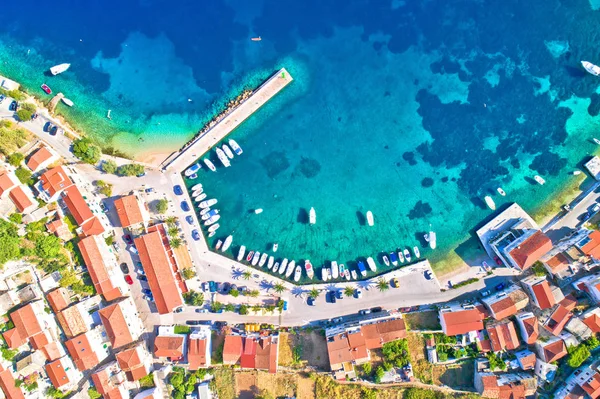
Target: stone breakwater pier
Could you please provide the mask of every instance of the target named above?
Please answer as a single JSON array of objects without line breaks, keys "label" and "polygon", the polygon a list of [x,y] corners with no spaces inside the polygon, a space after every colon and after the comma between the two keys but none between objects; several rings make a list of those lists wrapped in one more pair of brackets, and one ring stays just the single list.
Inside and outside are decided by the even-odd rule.
[{"label": "stone breakwater pier", "polygon": [[202,129],[198,135],[179,151],[169,156],[162,164],[163,170],[183,171],[187,166],[196,161],[216,144],[222,140],[245,120],[249,117],[286,86],[294,80],[284,67],[268,79],[249,95],[243,95],[239,103],[220,115],[226,115],[220,119],[214,120],[206,127]]}]

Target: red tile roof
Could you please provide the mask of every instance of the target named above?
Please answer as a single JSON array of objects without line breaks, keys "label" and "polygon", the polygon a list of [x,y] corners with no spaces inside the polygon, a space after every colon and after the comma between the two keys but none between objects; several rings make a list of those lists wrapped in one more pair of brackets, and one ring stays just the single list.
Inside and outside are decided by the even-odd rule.
[{"label": "red tile roof", "polygon": [[185,340],[185,336],[157,336],[154,341],[154,355],[157,357],[165,357],[173,359],[180,359],[183,355],[183,349]]},{"label": "red tile roof", "polygon": [[10,317],[14,324],[18,332],[20,337],[26,340],[36,334],[42,332],[42,327],[37,318],[36,312],[31,303],[24,306],[11,313]]},{"label": "red tile roof", "polygon": [[487,331],[491,341],[492,349],[496,352],[504,350],[514,350],[520,345],[513,321],[507,321],[496,325],[487,327]]},{"label": "red tile roof", "polygon": [[490,304],[489,306],[492,312],[492,316],[496,319],[499,320],[516,314],[518,311],[514,302],[512,298],[508,295]]},{"label": "red tile roof", "polygon": [[52,337],[47,329],[43,331],[34,335],[30,337],[30,342],[32,346],[35,350],[40,350],[42,349],[51,342],[52,342]]},{"label": "red tile roof", "polygon": [[1,364],[0,366],[0,387],[4,393],[7,399],[24,399],[24,396],[22,390],[16,386],[14,377],[10,370],[6,370]]},{"label": "red tile roof", "polygon": [[101,309],[100,309],[99,313],[102,323],[104,326],[109,339],[112,345],[113,349],[117,349],[134,341],[125,318],[121,307],[118,302]]},{"label": "red tile roof", "polygon": [[16,185],[15,181],[10,176],[9,172],[4,169],[0,169],[0,196],[1,196],[6,192],[8,191]]},{"label": "red tile roof", "polygon": [[540,231],[538,231],[523,241],[520,246],[517,247],[510,251],[510,255],[520,269],[525,270],[529,268],[545,254],[552,249],[552,242],[545,234]]},{"label": "red tile roof", "polygon": [[64,368],[61,361],[65,357],[54,361],[50,363],[46,364],[45,368],[46,372],[52,383],[55,388],[59,388],[69,383],[70,381]]},{"label": "red tile roof", "polygon": [[105,368],[91,375],[92,381],[97,391],[102,395],[104,399],[126,399],[130,396],[125,396],[118,387],[114,385],[108,368]]},{"label": "red tile roof", "polygon": [[597,399],[600,395],[600,374],[596,371],[585,383],[580,386],[586,392],[590,399]]},{"label": "red tile roof", "polygon": [[472,331],[482,330],[484,328],[483,323],[483,315],[478,309],[471,309],[467,310],[461,310],[441,313],[441,317],[445,323],[442,323],[444,329],[444,333],[449,336],[453,336],[461,334],[466,334]]},{"label": "red tile roof", "polygon": [[521,332],[527,337],[523,337],[527,344],[534,345],[537,340],[539,336],[539,326],[537,318],[535,316],[525,319],[520,319],[524,327],[524,331]]},{"label": "red tile roof", "polygon": [[41,164],[47,161],[53,157],[52,153],[44,146],[42,146],[34,153],[30,157],[26,164],[33,172],[37,171],[37,170]]},{"label": "red tile roof", "polygon": [[365,344],[368,349],[374,349],[381,348],[384,343],[390,342],[399,339],[406,338],[407,335],[405,323],[403,319],[393,319],[371,324],[361,325],[361,331],[365,338]]},{"label": "red tile roof", "polygon": [[75,186],[71,186],[65,190],[63,200],[78,225],[80,226],[94,216],[78,188]]},{"label": "red tile roof", "polygon": [[576,298],[575,298],[573,294],[570,294],[560,301],[560,304],[568,310],[571,311],[576,307],[578,302]]},{"label": "red tile roof", "polygon": [[556,302],[549,283],[547,280],[545,280],[532,286],[532,290],[534,294],[537,304],[541,310],[548,309],[554,306]]},{"label": "red tile roof", "polygon": [[176,308],[184,304],[183,302],[180,290],[175,278],[171,263],[163,245],[163,238],[159,231],[153,231],[135,239],[135,245],[139,253],[139,257],[147,276],[148,282],[154,298],[157,309],[160,314],[166,314],[171,312]]},{"label": "red tile roof", "polygon": [[530,370],[535,368],[536,359],[536,355],[532,352],[528,354],[523,356],[517,356],[518,359],[522,369],[525,370]]},{"label": "red tile roof", "polygon": [[79,241],[78,246],[95,288],[98,293],[99,294],[103,295],[106,301],[111,301],[124,295],[120,290],[120,289],[114,286],[111,280],[95,237],[92,236],[83,238]]},{"label": "red tile roof", "polygon": [[34,204],[28,196],[26,195],[21,186],[17,186],[10,191],[9,196],[17,208],[21,213],[32,206]]},{"label": "red tile roof", "polygon": [[558,254],[554,256],[544,263],[551,269],[552,273],[557,273],[562,271],[567,270],[570,263],[567,257],[562,253],[558,253]]},{"label": "red tile roof", "polygon": [[188,351],[187,355],[189,368],[191,370],[196,370],[203,367],[206,367],[208,360],[206,355],[207,339],[192,339],[191,336],[188,342]]},{"label": "red tile roof", "polygon": [[99,218],[94,216],[89,220],[87,221],[81,226],[83,235],[86,236],[90,236],[99,235],[105,232],[105,229],[101,222]]},{"label": "red tile roof", "polygon": [[564,341],[559,339],[547,345],[543,346],[543,350],[545,361],[548,363],[554,362],[567,355],[566,347]]},{"label": "red tile roof", "polygon": [[55,343],[54,341],[49,343],[42,348],[42,351],[48,361],[53,361],[65,355],[64,351],[62,348],[62,343],[60,346],[56,341]]},{"label": "red tile roof", "polygon": [[47,171],[40,176],[40,180],[42,184],[42,188],[52,197],[59,192],[73,185],[73,183],[66,172],[66,170],[61,166],[59,166],[54,168]]},{"label": "red tile roof", "polygon": [[45,296],[50,306],[55,313],[60,311],[68,307],[71,302],[69,297],[68,292],[65,288],[61,287],[50,292]]},{"label": "red tile roof", "polygon": [[240,360],[243,348],[243,344],[242,337],[237,335],[226,335],[225,337],[223,351],[223,364],[236,364]]},{"label": "red tile roof", "polygon": [[262,337],[258,339],[255,352],[256,352],[254,368],[262,370],[267,370],[271,373],[277,373],[278,340],[272,336],[267,337]]},{"label": "red tile roof", "polygon": [[82,334],[65,342],[65,345],[76,367],[82,372],[90,369],[98,365],[99,361],[98,357],[94,351],[87,335],[86,334]]},{"label": "red tile roof", "polygon": [[11,349],[15,349],[23,345],[27,342],[27,339],[20,336],[19,333],[16,328],[11,328],[13,329],[8,330],[3,333],[2,334],[4,339],[7,344]]},{"label": "red tile roof", "polygon": [[543,326],[548,331],[557,337],[561,333],[565,326],[572,316],[572,313],[563,306],[559,304],[556,308],[552,314],[546,321]]},{"label": "red tile roof", "polygon": [[588,235],[589,240],[586,244],[581,247],[581,249],[585,254],[598,259],[600,256],[600,231],[596,230]]},{"label": "red tile roof", "polygon": [[122,227],[127,227],[144,222],[142,212],[137,199],[135,195],[130,195],[121,197],[114,201],[114,206],[115,208]]},{"label": "red tile roof", "polygon": [[594,333],[600,333],[600,312],[596,312],[588,315],[582,320],[585,325],[589,327],[592,331]]},{"label": "red tile roof", "polygon": [[145,350],[142,345],[138,345],[138,346],[121,351],[115,355],[120,368],[125,372],[128,380],[131,381],[136,381],[148,375],[148,371],[144,363],[140,354]]}]

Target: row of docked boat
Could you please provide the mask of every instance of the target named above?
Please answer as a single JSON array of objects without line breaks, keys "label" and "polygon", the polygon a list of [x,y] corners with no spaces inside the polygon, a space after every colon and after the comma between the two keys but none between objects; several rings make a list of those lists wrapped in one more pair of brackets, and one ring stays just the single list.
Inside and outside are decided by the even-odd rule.
[{"label": "row of docked boat", "polygon": [[[288,279],[292,279],[296,282],[298,282],[302,276],[302,267],[300,264],[296,264],[295,260],[289,260],[286,258],[280,261],[276,261],[275,257],[266,253],[267,252],[261,254],[259,251],[249,251],[246,255],[246,248],[243,244],[239,250],[237,258],[238,263],[244,260],[254,266],[262,267],[266,266],[272,273],[281,275]],[[308,278],[311,279],[314,277],[314,271],[312,265],[309,260],[306,260],[304,264],[304,269]]]},{"label": "row of docked boat", "polygon": [[[234,154],[240,156],[243,152],[243,151],[236,141],[232,139],[229,139],[228,144],[224,144],[215,148],[216,155],[225,168],[231,166],[230,159],[234,159]],[[185,170],[184,174],[187,178],[194,179],[198,177],[197,172],[202,168],[202,164],[199,161]],[[207,168],[216,173],[216,168],[212,161],[208,158],[204,158],[203,162]]]},{"label": "row of docked boat", "polygon": [[196,184],[191,189],[192,193],[191,196],[193,201],[200,210],[199,217],[202,221],[203,225],[207,227],[208,237],[213,237],[220,226],[217,222],[218,222],[221,216],[219,213],[219,209],[215,209],[212,207],[218,203],[217,199],[206,199],[208,194],[204,192],[202,184]]}]

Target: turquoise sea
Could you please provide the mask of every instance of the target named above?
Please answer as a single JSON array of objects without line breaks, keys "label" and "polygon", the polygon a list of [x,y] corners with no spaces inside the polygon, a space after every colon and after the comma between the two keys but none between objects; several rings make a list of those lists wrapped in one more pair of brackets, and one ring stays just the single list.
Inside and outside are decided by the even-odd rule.
[{"label": "turquoise sea", "polygon": [[[128,2],[59,0],[39,3],[24,17],[16,3],[7,4],[7,15],[17,15],[0,29],[0,73],[15,79],[40,96],[43,81],[73,100],[77,106],[59,109],[76,125],[107,145],[134,155],[154,151],[168,152],[183,144],[244,87],[254,87],[280,67],[288,68],[295,81],[231,135],[244,148],[244,154],[216,173],[203,170],[198,179],[210,196],[218,199],[222,218],[216,240],[234,234],[234,250],[240,244],[262,252],[278,241],[280,257],[311,260],[316,267],[332,259],[342,263],[413,245],[424,247],[423,234],[431,225],[438,235],[438,250],[421,252],[435,262],[450,252],[471,261],[479,249],[469,232],[490,214],[482,199],[490,194],[498,206],[515,201],[533,213],[576,178],[569,173],[597,149],[591,138],[600,135],[600,79],[586,73],[579,64],[582,59],[600,64],[600,4],[595,0],[534,0],[530,1],[434,0],[425,2],[364,0],[253,1],[223,0],[210,2],[141,0]],[[44,76],[44,70],[60,62],[72,62],[71,70],[57,77]],[[317,225],[306,224],[309,207],[317,209]],[[375,215],[375,227],[367,227],[363,216],[368,209]],[[548,182],[542,187],[531,180],[538,173]],[[496,194],[497,186],[508,192],[506,198]],[[260,216],[251,212],[257,207],[265,210]],[[113,120],[104,118],[110,108]],[[262,42],[249,40],[260,35]]]}]

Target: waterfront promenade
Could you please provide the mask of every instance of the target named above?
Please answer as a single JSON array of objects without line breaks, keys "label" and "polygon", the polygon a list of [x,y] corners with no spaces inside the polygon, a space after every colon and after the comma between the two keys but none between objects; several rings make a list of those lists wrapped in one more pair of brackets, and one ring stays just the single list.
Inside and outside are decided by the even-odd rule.
[{"label": "waterfront promenade", "polygon": [[284,67],[268,79],[258,88],[251,95],[211,128],[194,139],[190,144],[183,148],[177,153],[172,155],[167,159],[163,168],[170,171],[182,172],[187,166],[196,161],[216,144],[222,140],[245,120],[249,117],[286,86],[294,80]]}]

